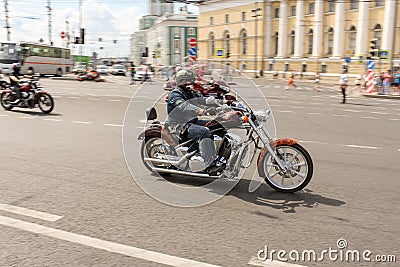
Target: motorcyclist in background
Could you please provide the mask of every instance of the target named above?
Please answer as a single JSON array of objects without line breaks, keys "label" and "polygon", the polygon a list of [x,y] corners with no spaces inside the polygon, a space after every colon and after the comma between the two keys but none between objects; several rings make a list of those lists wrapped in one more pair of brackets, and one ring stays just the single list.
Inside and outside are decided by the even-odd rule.
[{"label": "motorcyclist in background", "polygon": [[20,72],[20,64],[18,63],[14,63],[12,68],[12,72],[9,76],[10,82],[10,89],[16,93],[16,100],[10,103],[12,104],[17,104],[20,102],[21,96],[21,92],[19,84],[20,79],[19,76],[21,75]]},{"label": "motorcyclist in background", "polygon": [[206,105],[206,98],[197,92],[193,90],[193,86],[196,80],[196,74],[189,70],[179,70],[176,75],[176,82],[177,86],[169,95],[167,104],[168,118],[168,122],[172,128],[176,129],[176,133],[187,133],[188,138],[192,140],[199,140],[199,147],[200,153],[204,161],[206,167],[205,171],[210,175],[215,175],[226,166],[216,161],[216,150],[213,140],[213,136],[208,128],[204,126],[208,121],[199,119],[198,116],[204,115],[206,112],[210,115],[216,115],[215,109],[206,109],[199,107],[205,105]]}]

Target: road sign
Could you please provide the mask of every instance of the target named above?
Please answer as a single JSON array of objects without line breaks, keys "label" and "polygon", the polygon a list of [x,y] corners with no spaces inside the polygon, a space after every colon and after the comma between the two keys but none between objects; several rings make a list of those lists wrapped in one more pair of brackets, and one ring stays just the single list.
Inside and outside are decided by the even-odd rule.
[{"label": "road sign", "polygon": [[369,60],[367,63],[367,69],[369,70],[373,70],[375,67],[375,61],[373,60]]},{"label": "road sign", "polygon": [[351,62],[351,58],[350,57],[346,57],[345,60],[346,63],[350,63]]},{"label": "road sign", "polygon": [[191,56],[196,56],[197,54],[197,48],[195,47],[191,47],[189,50],[190,57]]},{"label": "road sign", "polygon": [[352,54],[352,50],[348,49],[346,51],[346,55],[350,56]]},{"label": "road sign", "polygon": [[224,57],[225,57],[225,49],[216,49],[216,57],[221,57],[219,58]]},{"label": "road sign", "polygon": [[65,37],[65,32],[63,30],[60,35],[63,40]]},{"label": "road sign", "polygon": [[380,59],[387,60],[385,59],[389,59],[390,51],[391,50],[381,50],[380,49],[379,54]]},{"label": "road sign", "polygon": [[190,42],[188,42],[190,47],[195,47],[197,44],[197,40],[194,38],[190,38],[189,41]]},{"label": "road sign", "polygon": [[197,56],[190,56],[190,60],[194,62],[194,60],[195,62],[197,58],[195,57]]}]

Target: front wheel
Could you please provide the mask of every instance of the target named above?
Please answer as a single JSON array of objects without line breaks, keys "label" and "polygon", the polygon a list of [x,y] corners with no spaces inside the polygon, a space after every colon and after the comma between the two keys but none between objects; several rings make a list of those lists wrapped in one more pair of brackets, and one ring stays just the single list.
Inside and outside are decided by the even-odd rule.
[{"label": "front wheel", "polygon": [[0,98],[1,102],[1,106],[6,110],[10,110],[14,107],[13,106],[10,102],[14,100],[12,97],[11,93],[6,93],[2,92]]},{"label": "front wheel", "polygon": [[282,171],[273,157],[268,152],[262,160],[262,165],[264,173],[266,177],[264,177],[267,184],[277,191],[288,193],[296,192],[304,188],[311,180],[313,173],[313,164],[312,159],[308,152],[298,143],[291,145],[284,144],[276,146],[275,151],[285,167],[288,168],[286,172]]},{"label": "front wheel", "polygon": [[42,112],[47,114],[51,112],[54,108],[54,101],[52,97],[47,93],[44,93],[39,95],[38,103],[39,107]]}]

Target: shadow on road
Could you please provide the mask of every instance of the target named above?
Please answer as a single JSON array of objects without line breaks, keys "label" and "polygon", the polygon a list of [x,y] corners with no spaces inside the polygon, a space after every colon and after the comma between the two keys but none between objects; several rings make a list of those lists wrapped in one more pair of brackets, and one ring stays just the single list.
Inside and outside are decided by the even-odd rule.
[{"label": "shadow on road", "polygon": [[[314,208],[321,205],[334,206],[338,207],[346,204],[346,202],[333,198],[329,198],[313,192],[312,190],[306,188],[299,192],[295,193],[283,193],[275,191],[266,184],[265,183],[253,193],[249,193],[250,180],[246,180],[242,179],[227,195],[232,196],[244,201],[261,206],[264,206],[280,210],[285,213],[295,213],[297,208]],[[169,182],[189,187],[194,186],[204,186],[212,182],[214,179],[188,177],[175,175],[169,175],[164,177]],[[275,217],[261,212],[257,212],[257,214],[270,218]],[[219,194],[218,189],[215,190],[211,189],[212,193]]]},{"label": "shadow on road", "polygon": [[23,110],[13,110],[9,112],[19,113],[27,115],[38,116],[52,116],[56,117],[61,116],[63,115],[58,113],[53,113],[47,114],[42,112],[38,110],[39,111],[33,111],[29,110],[31,111]]}]

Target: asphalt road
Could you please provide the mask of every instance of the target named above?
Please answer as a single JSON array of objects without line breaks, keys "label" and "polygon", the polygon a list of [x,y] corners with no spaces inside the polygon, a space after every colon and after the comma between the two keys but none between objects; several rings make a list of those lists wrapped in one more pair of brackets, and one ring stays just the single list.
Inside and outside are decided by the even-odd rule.
[{"label": "asphalt road", "polygon": [[[292,251],[315,250],[319,256],[322,250],[338,249],[337,240],[346,239],[347,249],[372,252],[372,260],[377,255],[394,255],[398,258],[400,252],[399,231],[399,163],[400,104],[399,100],[363,98],[356,91],[345,105],[339,103],[341,98],[336,86],[324,85],[321,92],[312,91],[312,84],[300,84],[300,89],[285,90],[281,81],[257,80],[260,91],[248,80],[235,78],[235,87],[249,102],[262,107],[264,100],[271,107],[276,128],[276,136],[296,138],[310,153],[314,161],[314,177],[304,191],[294,194],[284,194],[275,192],[265,184],[253,193],[247,192],[252,173],[247,174],[232,191],[215,202],[195,208],[176,207],[162,203],[144,192],[132,177],[131,172],[151,176],[144,168],[129,171],[124,157],[123,136],[138,147],[140,142],[134,139],[143,127],[144,109],[158,100],[161,118],[165,105],[160,97],[164,92],[159,81],[142,85],[129,85],[128,77],[109,77],[107,82],[101,83],[42,79],[42,84],[55,97],[56,107],[52,115],[44,115],[38,110],[0,111],[1,136],[0,141],[0,266],[253,266],[291,266],[257,260],[257,253],[263,249]],[[340,260],[330,260],[326,254],[325,260],[316,262],[311,261],[289,262],[307,266],[376,266],[385,265],[375,262],[344,262]],[[172,177],[170,182],[189,188],[201,185],[201,180]],[[128,159],[140,164],[140,158],[126,151]],[[388,267],[397,263],[386,263]]]}]

